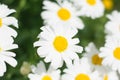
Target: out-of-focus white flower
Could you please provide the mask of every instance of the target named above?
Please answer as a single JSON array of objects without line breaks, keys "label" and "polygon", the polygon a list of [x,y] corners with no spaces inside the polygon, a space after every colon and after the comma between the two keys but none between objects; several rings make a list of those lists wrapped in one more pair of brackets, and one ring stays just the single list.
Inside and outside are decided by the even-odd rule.
[{"label": "out-of-focus white flower", "polygon": [[120,35],[120,12],[116,11],[113,11],[112,14],[107,15],[107,16],[109,20],[106,24],[105,27],[105,33],[107,33],[107,36],[116,35]]},{"label": "out-of-focus white flower", "polygon": [[101,0],[73,0],[74,4],[78,7],[79,7],[80,11],[79,9],[79,15],[88,16],[86,17],[91,17],[93,19],[98,18],[102,16],[103,16],[104,12],[104,6]]},{"label": "out-of-focus white flower", "polygon": [[90,42],[92,43],[89,43],[87,47],[85,49],[85,53],[84,58],[85,56],[88,60],[92,70],[96,70],[100,72],[102,72],[100,71],[105,69],[103,69],[104,67],[102,64],[102,60],[103,60],[99,55],[100,52],[99,52],[94,43]]},{"label": "out-of-focus white flower", "polygon": [[7,63],[13,67],[15,67],[17,65],[17,61],[13,58],[17,55],[15,53],[10,51],[11,50],[19,47],[17,46],[19,45],[14,44],[13,36],[14,37],[18,36],[17,35],[17,32],[13,29],[8,26],[11,25],[12,25],[18,28],[18,24],[16,18],[9,16],[11,14],[15,12],[15,10],[13,9],[9,9],[7,5],[1,4],[0,5],[0,76],[3,76],[6,71],[6,64],[4,63]]},{"label": "out-of-focus white flower", "polygon": [[97,71],[93,72],[92,71],[90,68],[90,66],[88,62],[88,59],[87,58],[83,58],[79,61],[77,61],[72,65],[68,67],[68,68],[64,70],[65,74],[63,74],[62,79],[63,80],[100,80],[100,79],[99,75]]},{"label": "out-of-focus white flower", "polygon": [[[116,71],[112,71],[109,69],[110,70],[106,70],[102,73],[100,73],[101,80],[119,80],[118,75]],[[105,71],[106,71],[106,72],[105,73]]]},{"label": "out-of-focus white flower", "polygon": [[84,24],[83,23],[77,14],[77,11],[71,3],[65,0],[63,2],[59,2],[59,4],[45,0],[44,2],[43,0],[44,7],[43,5],[43,9],[44,9],[46,10],[42,12],[41,15],[44,20],[44,23],[49,25],[53,27],[64,27],[66,29],[70,28],[77,29],[82,29],[84,28]]},{"label": "out-of-focus white flower", "polygon": [[104,46],[105,47],[100,48],[100,52],[101,51],[99,55],[99,56],[103,58],[102,64],[106,66],[112,67],[111,68],[115,71],[119,71],[120,74],[120,36],[109,36],[111,37],[107,37],[106,42]]},{"label": "out-of-focus white flower", "polygon": [[17,61],[13,58],[17,55],[13,52],[9,51],[10,50],[17,48],[19,47],[15,44],[13,44],[13,38],[11,37],[8,38],[10,39],[6,38],[1,38],[0,41],[0,76],[3,76],[4,74],[5,71],[6,73],[6,66],[5,62],[14,67],[17,65]]},{"label": "out-of-focus white flower", "polygon": [[6,34],[7,35],[16,37],[17,36],[17,32],[13,29],[7,26],[12,25],[18,28],[18,23],[16,19],[16,18],[9,16],[10,14],[15,12],[15,10],[13,9],[9,9],[7,5],[1,4],[0,5],[0,35],[2,35],[2,33],[4,37],[5,35],[4,34]]},{"label": "out-of-focus white flower", "polygon": [[51,62],[51,66],[53,66],[55,68],[62,67],[63,63],[64,60],[66,64],[69,65],[73,62],[71,61],[79,58],[77,54],[77,53],[81,53],[83,50],[83,48],[81,48],[83,47],[76,45],[80,42],[78,38],[72,38],[78,33],[74,30],[73,30],[70,28],[67,30],[61,27],[53,28],[52,28],[48,26],[45,26],[41,28],[42,30],[43,31],[39,34],[38,38],[40,38],[39,41],[35,42],[34,45],[35,46],[40,46],[37,51],[39,56],[41,57],[45,57],[45,62]]},{"label": "out-of-focus white flower", "polygon": [[60,80],[60,70],[56,70],[51,67],[48,68],[50,69],[46,70],[46,68],[43,62],[41,62],[37,64],[37,67],[33,66],[32,67],[32,74],[31,72],[28,76],[30,80]]}]

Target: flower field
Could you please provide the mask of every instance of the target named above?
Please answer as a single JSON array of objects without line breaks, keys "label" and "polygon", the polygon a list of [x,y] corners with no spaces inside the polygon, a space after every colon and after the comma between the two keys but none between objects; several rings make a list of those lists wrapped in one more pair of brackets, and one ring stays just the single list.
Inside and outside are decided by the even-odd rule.
[{"label": "flower field", "polygon": [[65,79],[74,80],[120,80],[120,22],[120,0],[0,0],[0,40],[0,80],[67,80]]}]

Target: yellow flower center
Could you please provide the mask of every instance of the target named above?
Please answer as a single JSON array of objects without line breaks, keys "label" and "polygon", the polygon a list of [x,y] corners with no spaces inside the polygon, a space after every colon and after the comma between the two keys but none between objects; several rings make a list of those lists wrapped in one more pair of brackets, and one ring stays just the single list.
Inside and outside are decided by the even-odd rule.
[{"label": "yellow flower center", "polygon": [[48,75],[44,75],[46,76],[43,76],[42,80],[52,80],[52,78]]},{"label": "yellow flower center", "polygon": [[87,0],[87,3],[92,6],[96,4],[96,0]]},{"label": "yellow flower center", "polygon": [[92,58],[92,63],[95,65],[102,65],[102,60],[104,59],[101,58],[96,54],[97,55],[93,55]]},{"label": "yellow flower center", "polygon": [[113,7],[113,0],[103,0],[103,3],[105,7],[107,10],[111,10]]},{"label": "yellow flower center", "polygon": [[108,76],[106,74],[104,77],[104,80],[108,80]]},{"label": "yellow flower center", "polygon": [[57,13],[59,18],[62,20],[66,21],[66,20],[70,19],[71,15],[70,11],[64,8],[60,8],[62,9],[59,9]]},{"label": "yellow flower center", "polygon": [[2,48],[0,46],[0,52],[2,52]]},{"label": "yellow flower center", "polygon": [[117,59],[120,60],[120,47],[117,47],[113,52],[113,56]]},{"label": "yellow flower center", "polygon": [[0,18],[0,27],[2,27],[2,18]]},{"label": "yellow flower center", "polygon": [[85,74],[78,74],[75,78],[75,80],[90,80],[89,76]]},{"label": "yellow flower center", "polygon": [[58,52],[62,52],[67,49],[68,45],[68,43],[67,39],[61,36],[57,36],[54,40],[53,43],[54,47]]}]

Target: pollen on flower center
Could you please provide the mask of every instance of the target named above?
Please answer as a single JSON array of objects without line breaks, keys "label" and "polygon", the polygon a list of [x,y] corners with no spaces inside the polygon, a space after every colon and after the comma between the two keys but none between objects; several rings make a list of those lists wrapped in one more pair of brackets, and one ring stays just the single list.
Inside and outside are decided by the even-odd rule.
[{"label": "pollen on flower center", "polygon": [[108,76],[106,74],[104,77],[104,80],[108,80]]},{"label": "pollen on flower center", "polygon": [[75,78],[75,80],[90,80],[89,76],[85,74],[78,74]]},{"label": "pollen on flower center", "polygon": [[93,55],[92,58],[92,63],[95,65],[101,65],[102,64],[102,60],[104,59],[100,58],[97,54],[95,55]]},{"label": "pollen on flower center", "polygon": [[120,47],[117,47],[113,52],[113,56],[117,59],[120,60]]},{"label": "pollen on flower center", "polygon": [[94,5],[96,4],[96,0],[87,0],[87,2],[88,4],[93,6]]},{"label": "pollen on flower center", "polygon": [[64,8],[60,8],[62,9],[59,9],[57,13],[59,18],[62,20],[66,21],[66,20],[70,19],[71,15],[71,13],[69,12],[70,11]]},{"label": "pollen on flower center", "polygon": [[44,75],[46,76],[43,76],[42,80],[52,80],[52,78],[48,75]]},{"label": "pollen on flower center", "polygon": [[2,18],[0,18],[0,27],[2,27]]},{"label": "pollen on flower center", "polygon": [[58,52],[62,52],[67,49],[68,45],[68,43],[67,39],[61,36],[57,36],[54,40],[53,43],[54,47]]}]

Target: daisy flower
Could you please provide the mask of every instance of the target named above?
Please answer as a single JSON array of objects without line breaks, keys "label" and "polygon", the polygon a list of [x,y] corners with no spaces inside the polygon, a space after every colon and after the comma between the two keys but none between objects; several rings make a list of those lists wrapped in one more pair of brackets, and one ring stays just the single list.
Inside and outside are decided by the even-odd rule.
[{"label": "daisy flower", "polygon": [[56,70],[51,67],[47,70],[46,69],[46,68],[43,62],[39,62],[37,65],[37,67],[33,66],[32,67],[32,74],[31,72],[28,76],[30,80],[60,80],[60,70]]},{"label": "daisy flower", "polygon": [[64,70],[64,73],[62,77],[62,80],[100,80],[98,72],[92,72],[88,63],[88,60],[86,58],[82,58],[81,60],[74,63],[72,63],[74,64],[68,67],[68,68]]},{"label": "daisy flower", "polygon": [[105,32],[109,37],[109,35],[113,35],[120,34],[120,12],[116,11],[113,11],[112,14],[107,15],[107,16],[109,20],[106,24],[105,27]]},{"label": "daisy flower", "polygon": [[67,30],[65,30],[65,29],[61,27],[54,28],[47,26],[45,26],[41,28],[42,30],[43,31],[39,34],[38,38],[40,38],[39,41],[35,42],[34,45],[35,46],[40,46],[37,51],[38,55],[41,57],[45,57],[45,62],[51,62],[51,66],[53,66],[55,68],[61,67],[63,65],[63,61],[65,61],[66,64],[69,65],[73,62],[71,61],[79,58],[77,54],[76,55],[76,51],[77,53],[81,53],[83,50],[83,48],[81,48],[83,47],[76,45],[80,42],[78,38],[73,38],[77,33],[76,31],[70,28]]},{"label": "daisy flower", "polygon": [[103,60],[99,55],[100,52],[98,50],[94,44],[95,43],[90,42],[92,43],[89,43],[87,47],[85,49],[85,53],[86,54],[83,56],[87,58],[92,69],[92,70],[96,70],[100,71],[103,70],[104,66],[102,64],[102,60]]},{"label": "daisy flower", "polygon": [[5,62],[9,64],[13,67],[15,67],[17,64],[17,62],[14,58],[16,55],[14,52],[8,51],[16,48],[17,48],[19,47],[15,44],[13,44],[13,40],[14,41],[12,37],[9,37],[9,39],[5,37],[4,36],[1,40],[0,38],[0,76],[3,76],[6,71],[6,66]]},{"label": "daisy flower", "polygon": [[1,4],[0,5],[0,34],[6,33],[7,35],[16,37],[17,36],[17,32],[13,29],[7,26],[12,25],[18,28],[18,24],[16,18],[8,16],[11,14],[15,12],[15,10],[13,9],[9,9],[7,5]]},{"label": "daisy flower", "polygon": [[93,19],[98,18],[102,16],[103,16],[104,12],[104,6],[101,0],[72,0],[75,2],[73,3],[77,5],[76,6],[80,8],[79,13],[79,14],[84,16],[91,17]]},{"label": "daisy flower", "polygon": [[99,74],[102,79],[100,80],[118,80],[118,76],[115,71],[112,71],[110,67],[102,65],[102,60],[104,59],[99,56],[100,51],[98,51],[98,50],[95,45],[95,44],[91,42],[92,43],[89,43],[87,47],[85,49],[86,53],[85,57],[87,57],[88,61],[88,62],[90,65],[92,69],[92,71],[98,71]]},{"label": "daisy flower", "polygon": [[110,36],[109,38],[108,36],[104,47],[100,48],[100,52],[101,51],[99,55],[99,56],[103,58],[102,64],[106,66],[112,67],[111,68],[115,71],[119,71],[120,74],[120,37],[118,36]]},{"label": "daisy flower", "polygon": [[59,25],[59,27],[63,27],[62,26],[66,29],[70,28],[77,29],[82,29],[84,28],[84,24],[83,23],[77,14],[77,11],[71,3],[66,0],[65,0],[62,2],[60,3],[59,1],[59,4],[49,1],[45,0],[46,1],[43,1],[44,6],[43,7],[44,10],[41,14],[42,18],[44,19],[44,23],[49,25],[53,27],[55,26],[55,27]]}]

